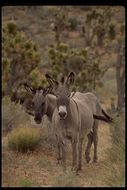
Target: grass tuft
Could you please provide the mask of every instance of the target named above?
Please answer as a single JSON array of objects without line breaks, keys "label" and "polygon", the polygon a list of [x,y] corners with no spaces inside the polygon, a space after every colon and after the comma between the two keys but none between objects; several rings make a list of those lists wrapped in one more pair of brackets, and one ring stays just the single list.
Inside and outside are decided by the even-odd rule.
[{"label": "grass tuft", "polygon": [[41,138],[40,129],[35,128],[23,127],[19,127],[21,128],[17,128],[12,131],[8,136],[8,145],[10,149],[15,150],[21,152],[26,152],[30,150],[34,150],[39,143]]}]

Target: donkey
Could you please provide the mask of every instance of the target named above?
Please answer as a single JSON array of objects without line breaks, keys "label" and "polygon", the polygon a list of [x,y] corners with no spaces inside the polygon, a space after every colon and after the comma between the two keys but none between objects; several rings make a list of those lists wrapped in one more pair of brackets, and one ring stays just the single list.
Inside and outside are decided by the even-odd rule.
[{"label": "donkey", "polygon": [[[51,122],[53,112],[56,106],[56,100],[55,102],[56,97],[54,95],[50,94],[51,90],[51,86],[49,85],[48,87],[44,88],[41,87],[37,88],[32,87],[32,86],[29,81],[21,81],[21,82],[17,84],[13,91],[13,93],[11,97],[11,101],[22,104],[25,109],[26,112],[30,115],[34,116],[34,119],[37,124],[40,124],[44,115],[47,115],[48,118]],[[22,85],[24,86],[27,92],[24,96],[19,95],[17,91]]]},{"label": "donkey", "polygon": [[[98,116],[96,118],[96,114],[103,114],[102,109],[98,101],[97,100],[96,96],[91,93],[82,93],[78,92],[72,94],[69,87],[74,81],[74,74],[72,71],[68,76],[66,80],[62,79],[61,83],[55,80],[50,76],[46,74],[46,77],[48,81],[53,88],[53,92],[56,97],[56,107],[53,114],[52,119],[52,124],[57,141],[58,145],[59,152],[61,156],[62,162],[63,167],[66,169],[66,139],[70,139],[72,144],[72,146],[73,166],[76,170],[77,171],[82,169],[82,144],[85,136],[88,136],[88,142],[86,150],[86,159],[88,163],[90,160],[89,154],[92,143],[93,141],[94,143],[94,160],[92,161],[96,162],[97,160],[97,143],[98,139],[97,134],[98,122],[95,121],[93,114],[95,114],[95,118],[97,119],[102,118]],[[105,114],[105,116],[109,122],[112,118]],[[78,155],[77,153],[78,150]]]}]

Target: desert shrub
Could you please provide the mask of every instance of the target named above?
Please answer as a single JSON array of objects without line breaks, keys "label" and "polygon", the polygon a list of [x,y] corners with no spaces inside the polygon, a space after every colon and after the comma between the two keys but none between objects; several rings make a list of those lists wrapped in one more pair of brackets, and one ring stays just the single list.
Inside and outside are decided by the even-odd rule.
[{"label": "desert shrub", "polygon": [[68,24],[70,29],[72,30],[76,30],[79,23],[79,22],[76,17],[70,17],[68,20]]},{"label": "desert shrub", "polygon": [[7,96],[2,99],[2,130],[6,131],[7,130],[8,130],[9,125],[12,128],[19,127],[21,123],[23,125],[27,122],[28,124],[30,117],[29,115],[25,113],[25,111],[21,105],[20,104],[16,104],[13,102],[11,102],[10,98]]},{"label": "desert shrub", "polygon": [[24,178],[19,180],[19,185],[22,187],[31,187],[32,185],[32,184],[31,180],[27,179],[28,178]]},{"label": "desert shrub", "polygon": [[14,150],[22,152],[26,152],[30,150],[34,150],[36,148],[40,141],[41,137],[40,129],[36,128],[22,127],[18,128],[17,128],[12,131],[8,136],[8,144],[9,148]]},{"label": "desert shrub", "polygon": [[97,54],[97,52],[95,52],[92,54],[90,53],[88,48],[83,48],[79,49],[73,48],[66,43],[61,43],[57,44],[53,44],[48,48],[49,54],[49,56],[51,60],[52,70],[49,72],[51,72],[53,77],[56,78],[58,77],[61,72],[63,75],[67,75],[70,71],[74,71],[76,75],[75,87],[77,90],[84,91],[84,90],[91,91],[97,87],[97,86],[102,87],[102,81],[101,79],[104,74],[107,71],[99,65],[101,65],[101,63],[99,57]]},{"label": "desert shrub", "polygon": [[32,86],[37,87],[41,86],[46,87],[47,84],[48,86],[48,84],[44,75],[37,67],[34,69],[33,70],[29,76],[29,78],[32,82]]},{"label": "desert shrub", "polygon": [[38,52],[38,48],[36,44],[32,41],[30,37],[27,36],[24,32],[19,30],[15,22],[13,21],[9,22],[8,22],[6,26],[3,26],[2,31],[2,92],[6,94],[7,95],[11,94],[12,87],[16,81],[20,79],[27,78],[32,70],[37,66],[40,61],[40,55]]}]

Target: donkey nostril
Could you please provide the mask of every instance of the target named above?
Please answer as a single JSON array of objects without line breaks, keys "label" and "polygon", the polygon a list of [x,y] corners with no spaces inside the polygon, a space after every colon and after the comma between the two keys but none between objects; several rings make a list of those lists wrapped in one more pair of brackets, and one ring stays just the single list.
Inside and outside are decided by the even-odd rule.
[{"label": "donkey nostril", "polygon": [[64,118],[66,116],[66,112],[59,112],[59,116],[62,118]]}]

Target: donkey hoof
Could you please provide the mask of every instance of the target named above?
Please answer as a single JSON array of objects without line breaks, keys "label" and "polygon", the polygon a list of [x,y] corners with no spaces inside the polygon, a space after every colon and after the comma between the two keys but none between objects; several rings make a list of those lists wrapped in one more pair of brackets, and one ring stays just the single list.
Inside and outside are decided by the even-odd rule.
[{"label": "donkey hoof", "polygon": [[57,159],[57,165],[61,165],[61,159]]},{"label": "donkey hoof", "polygon": [[97,163],[97,160],[93,160],[93,163]]},{"label": "donkey hoof", "polygon": [[86,160],[87,163],[89,163],[91,159],[90,157],[87,157]]},{"label": "donkey hoof", "polygon": [[76,171],[76,175],[80,175],[80,173],[82,170],[82,168],[77,168]]},{"label": "donkey hoof", "polygon": [[76,173],[76,175],[80,175],[79,171],[76,171],[75,175]]},{"label": "donkey hoof", "polygon": [[97,158],[94,158],[93,161],[93,163],[97,163]]},{"label": "donkey hoof", "polygon": [[78,172],[82,171],[82,168],[80,167],[78,167],[76,171]]}]

